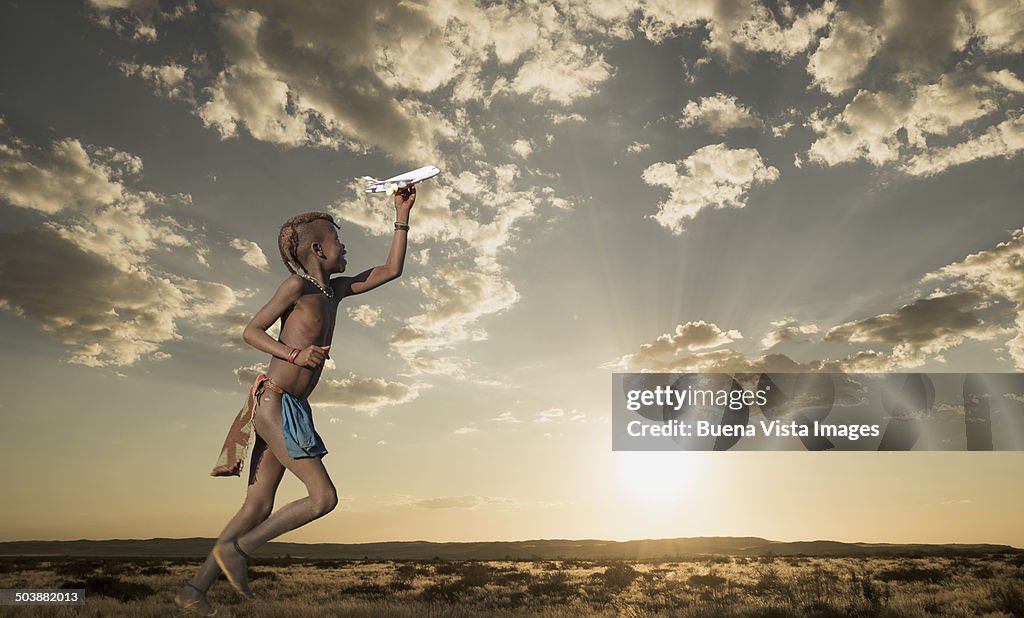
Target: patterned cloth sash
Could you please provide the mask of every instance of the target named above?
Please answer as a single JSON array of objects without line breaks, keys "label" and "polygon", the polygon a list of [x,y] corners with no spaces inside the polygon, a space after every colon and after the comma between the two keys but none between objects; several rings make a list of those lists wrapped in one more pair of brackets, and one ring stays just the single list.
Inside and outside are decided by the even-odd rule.
[{"label": "patterned cloth sash", "polygon": [[286,393],[281,387],[274,383],[264,374],[260,374],[255,380],[250,390],[247,402],[236,415],[231,425],[216,463],[210,475],[216,477],[240,476],[243,468],[245,459],[254,429],[254,422],[255,410],[266,387],[280,394]]}]

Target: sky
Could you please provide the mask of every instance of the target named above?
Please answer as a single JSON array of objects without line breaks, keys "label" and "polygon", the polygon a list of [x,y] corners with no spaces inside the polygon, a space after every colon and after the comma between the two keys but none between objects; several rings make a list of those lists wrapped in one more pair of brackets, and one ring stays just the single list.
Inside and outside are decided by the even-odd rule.
[{"label": "sky", "polygon": [[[403,277],[341,303],[330,365],[310,400],[341,501],[338,510],[278,540],[301,542],[754,536],[783,540],[1024,544],[1021,453],[632,453],[611,451],[611,381],[613,372],[773,371],[1012,372],[1024,370],[1024,158],[1024,8],[1016,1],[763,3],[750,0],[516,3],[431,0],[408,2],[92,0],[55,6],[20,0],[0,4],[0,322],[3,431],[0,540],[215,537],[241,504],[245,480],[208,477],[229,425],[267,357],[241,342],[241,329],[287,275],[275,244],[280,226],[291,215],[316,209],[336,216],[354,274],[385,261],[394,209],[383,197],[363,195],[357,176],[385,177],[428,164],[443,171],[418,189]],[[301,482],[287,475],[276,505],[305,496]]]}]

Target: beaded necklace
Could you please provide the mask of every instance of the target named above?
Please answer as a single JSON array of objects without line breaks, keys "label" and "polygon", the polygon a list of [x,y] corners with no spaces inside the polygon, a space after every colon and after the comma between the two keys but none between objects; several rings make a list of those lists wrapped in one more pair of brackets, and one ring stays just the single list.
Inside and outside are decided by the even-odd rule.
[{"label": "beaded necklace", "polygon": [[303,272],[296,272],[299,276],[311,282],[328,298],[333,298],[333,290],[330,288],[325,288],[321,282],[315,278]]}]

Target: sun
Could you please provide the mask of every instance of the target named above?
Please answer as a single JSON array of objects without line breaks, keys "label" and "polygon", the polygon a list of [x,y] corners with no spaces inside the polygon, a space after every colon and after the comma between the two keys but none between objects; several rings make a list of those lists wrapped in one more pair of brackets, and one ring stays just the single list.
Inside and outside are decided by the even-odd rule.
[{"label": "sun", "polygon": [[687,503],[692,500],[702,484],[704,461],[701,453],[695,453],[672,451],[612,451],[611,456],[612,478],[614,478],[616,492],[623,500],[650,505],[675,505]]}]

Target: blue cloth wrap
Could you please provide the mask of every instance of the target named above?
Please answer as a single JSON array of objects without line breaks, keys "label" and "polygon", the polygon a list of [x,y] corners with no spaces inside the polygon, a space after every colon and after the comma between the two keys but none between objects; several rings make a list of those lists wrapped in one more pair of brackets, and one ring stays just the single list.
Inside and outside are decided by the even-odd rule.
[{"label": "blue cloth wrap", "polygon": [[313,422],[311,409],[308,401],[298,399],[287,393],[283,393],[282,399],[283,436],[288,453],[292,458],[302,458],[322,456],[328,453],[323,441],[316,431]]}]

